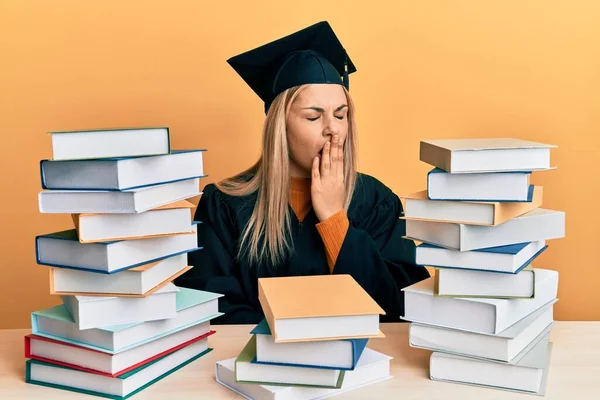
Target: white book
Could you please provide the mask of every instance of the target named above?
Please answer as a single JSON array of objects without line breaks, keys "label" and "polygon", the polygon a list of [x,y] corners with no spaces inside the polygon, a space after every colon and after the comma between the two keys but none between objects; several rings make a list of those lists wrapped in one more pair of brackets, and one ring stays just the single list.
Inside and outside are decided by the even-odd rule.
[{"label": "white book", "polygon": [[29,358],[40,359],[44,361],[65,363],[70,367],[78,369],[82,368],[109,375],[118,376],[151,361],[158,356],[173,352],[192,341],[203,341],[205,351],[208,347],[207,337],[211,332],[209,323],[193,326],[117,354],[104,353],[58,341],[35,336],[29,336]]},{"label": "white book", "polygon": [[113,398],[125,398],[138,390],[154,383],[207,353],[211,349],[206,349],[206,342],[199,341],[161,358],[155,362],[139,368],[129,374],[115,378],[78,370],[65,368],[47,363],[31,360],[26,361],[26,382],[34,384],[40,384],[46,386],[51,385],[62,389],[91,392],[96,395]]},{"label": "white book", "polygon": [[97,328],[85,330],[80,330],[66,307],[62,305],[31,313],[32,334],[58,340],[102,352],[116,354],[152,341],[195,325],[202,324],[223,314],[218,311],[218,298],[223,296],[220,294],[180,287],[177,293],[177,313],[175,317],[167,319]]},{"label": "white book", "polygon": [[256,362],[277,365],[281,364],[295,366],[308,366],[349,370],[354,369],[369,340],[367,339],[351,339],[320,341],[309,341],[297,342],[275,343],[265,318],[250,333],[256,335]]},{"label": "white book", "polygon": [[436,270],[437,290],[435,294],[439,296],[462,297],[514,298],[530,298],[534,296],[535,284],[534,274],[536,270],[528,267],[516,274],[509,274],[468,270],[448,269],[440,269]]},{"label": "white book", "polygon": [[186,233],[192,233],[191,225],[194,204],[185,200],[180,200],[142,213],[126,214],[72,214],[80,243],[105,242],[110,241],[140,239]]},{"label": "white book", "polygon": [[100,274],[93,272],[83,271],[67,268],[50,268],[50,293],[57,295],[63,294],[96,295],[124,295],[140,297],[144,297],[154,292],[184,273],[189,270],[187,252],[155,262],[113,274]]},{"label": "white book", "polygon": [[247,399],[284,400],[313,400],[326,398],[347,392],[391,378],[390,371],[390,362],[393,357],[366,348],[354,371],[345,371],[345,376],[341,389],[318,388],[297,386],[280,386],[253,384],[237,382],[235,378],[235,358],[220,361],[216,362],[216,381]]},{"label": "white book", "polygon": [[462,251],[450,249],[424,243],[419,244],[416,248],[416,263],[419,265],[436,267],[437,268],[449,268],[465,270],[474,270],[507,273],[515,274],[528,265],[544,251],[548,247],[543,239],[539,241],[467,251]]},{"label": "white book", "polygon": [[177,315],[176,300],[176,293],[179,289],[174,284],[170,283],[155,293],[145,298],[109,297],[87,296],[73,296],[61,295],[61,300],[72,316],[77,326],[81,330],[125,324],[137,323],[171,318]]},{"label": "white book", "polygon": [[553,305],[557,300],[552,300],[520,321],[496,335],[476,333],[461,330],[414,322],[409,325],[409,343],[411,347],[472,357],[509,362],[513,360],[531,343],[538,337],[553,327]]},{"label": "white book", "polygon": [[115,129],[50,132],[52,143],[53,160],[97,159],[111,157],[127,157],[166,154],[170,153],[170,136],[168,127],[150,127],[148,128],[135,128]]},{"label": "white book", "polygon": [[198,249],[197,223],[192,223],[192,233],[137,240],[124,240],[112,242],[102,242],[81,244],[77,238],[77,234],[74,229],[40,236],[36,237],[36,252],[38,264],[109,274],[129,269],[177,255],[189,252]]},{"label": "white book", "polygon": [[447,172],[454,173],[494,172],[547,170],[552,168],[550,164],[550,150],[558,146],[510,138],[475,138],[469,139],[426,140],[420,142],[420,160]]},{"label": "white book", "polygon": [[39,209],[40,213],[66,213],[75,214],[82,213],[119,214],[140,213],[181,200],[187,199],[201,194],[199,190],[199,178],[194,178],[171,183],[149,186],[121,191],[102,191],[96,190],[92,191],[78,190],[43,190],[38,194]]},{"label": "white book", "polygon": [[105,159],[62,161],[42,160],[40,164],[42,185],[43,189],[62,190],[124,190],[138,188],[151,185],[164,184],[192,178],[204,177],[203,162],[203,154],[205,150],[184,150],[182,151],[173,151],[169,154],[145,157],[133,157]]},{"label": "white book", "polygon": [[565,212],[538,208],[512,219],[497,226],[480,226],[452,223],[415,220],[406,220],[406,237],[415,240],[451,249],[462,251],[467,251],[528,242],[563,238],[565,234]]},{"label": "white book", "polygon": [[428,198],[432,200],[475,201],[487,201],[491,202],[500,201],[508,202],[512,201],[519,202],[527,201],[533,196],[533,187],[530,183],[531,172],[481,173],[452,174],[437,168],[427,174],[427,184]]},{"label": "white book", "polygon": [[405,316],[402,318],[411,321],[457,329],[478,333],[497,334],[524,318],[548,302],[556,298],[558,286],[558,271],[543,269],[536,269],[536,294],[534,298],[520,299],[464,298],[440,297],[434,295],[434,276],[402,289],[405,296]]},{"label": "white book", "polygon": [[430,376],[432,380],[466,384],[491,388],[508,390],[541,395],[545,393],[549,363],[552,346],[548,341],[548,334],[540,341],[519,360],[513,363],[504,363],[467,357],[446,353],[434,352],[430,357]]}]

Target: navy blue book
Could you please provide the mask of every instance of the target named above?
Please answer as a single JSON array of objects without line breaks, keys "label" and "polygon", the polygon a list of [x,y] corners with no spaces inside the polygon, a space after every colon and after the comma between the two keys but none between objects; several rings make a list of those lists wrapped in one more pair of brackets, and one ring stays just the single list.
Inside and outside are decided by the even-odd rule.
[{"label": "navy blue book", "polygon": [[256,336],[256,358],[250,362],[254,363],[300,367],[348,370],[354,370],[367,344],[368,339],[347,339],[327,341],[319,341],[275,343],[266,319],[264,319],[250,332]]},{"label": "navy blue book", "polygon": [[439,268],[452,268],[504,273],[516,274],[533,262],[547,247],[544,240],[538,241],[486,248],[468,251],[462,251],[444,248],[435,245],[424,243],[419,244],[416,248],[416,264]]}]

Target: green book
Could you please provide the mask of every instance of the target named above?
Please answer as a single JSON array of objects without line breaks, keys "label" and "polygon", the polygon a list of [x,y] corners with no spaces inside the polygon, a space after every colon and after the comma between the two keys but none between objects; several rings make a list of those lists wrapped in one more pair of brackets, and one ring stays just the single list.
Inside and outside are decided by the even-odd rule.
[{"label": "green book", "polygon": [[27,360],[25,381],[29,383],[59,389],[118,400],[126,399],[132,396],[203,356],[214,349],[206,347],[205,341],[199,341],[170,354],[157,359],[134,370],[114,378],[39,361],[35,360]]},{"label": "green book", "polygon": [[321,388],[333,388],[337,389],[341,388],[345,374],[344,370],[325,368],[281,365],[261,364],[256,362],[256,336],[252,335],[250,339],[235,361],[235,380],[239,383],[244,383],[264,385],[287,386],[299,386]]}]

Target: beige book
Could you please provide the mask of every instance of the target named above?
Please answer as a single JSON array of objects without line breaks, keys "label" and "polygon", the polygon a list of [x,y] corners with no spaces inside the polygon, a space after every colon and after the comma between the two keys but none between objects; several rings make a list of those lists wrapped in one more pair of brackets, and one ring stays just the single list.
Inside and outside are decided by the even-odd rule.
[{"label": "beige book", "polygon": [[405,211],[403,219],[423,220],[428,221],[457,223],[471,225],[496,226],[516,217],[520,216],[541,206],[543,199],[543,187],[535,186],[531,202],[484,202],[462,201],[428,200],[427,190],[420,191],[403,197],[405,204]]},{"label": "beige book", "polygon": [[379,328],[379,315],[386,313],[351,276],[341,275],[328,275],[264,278],[259,278],[259,300],[276,343],[324,340],[334,340],[352,338],[370,338],[385,337]]},{"label": "beige book", "polygon": [[426,163],[451,173],[464,173],[547,170],[556,168],[550,166],[550,149],[558,147],[554,145],[511,138],[474,138],[467,139],[425,140],[420,142],[420,160]]}]

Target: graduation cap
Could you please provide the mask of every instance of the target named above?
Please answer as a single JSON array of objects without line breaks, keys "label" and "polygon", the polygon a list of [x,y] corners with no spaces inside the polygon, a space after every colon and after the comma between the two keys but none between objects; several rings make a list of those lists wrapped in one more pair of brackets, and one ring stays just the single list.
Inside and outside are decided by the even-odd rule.
[{"label": "graduation cap", "polygon": [[267,112],[271,103],[278,94],[291,87],[314,83],[342,84],[349,90],[349,80],[348,75],[357,71],[331,27],[327,21],[322,21],[306,28],[233,57],[226,60],[242,78],[265,103],[265,112]]}]

